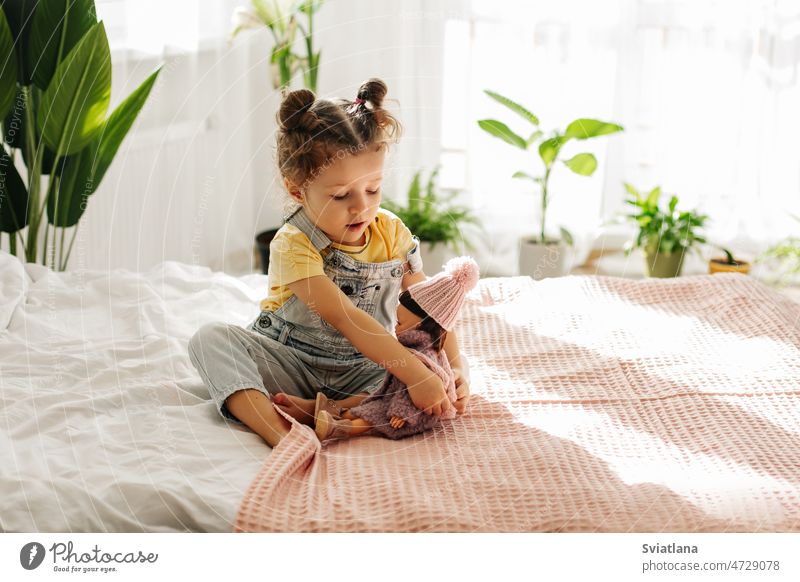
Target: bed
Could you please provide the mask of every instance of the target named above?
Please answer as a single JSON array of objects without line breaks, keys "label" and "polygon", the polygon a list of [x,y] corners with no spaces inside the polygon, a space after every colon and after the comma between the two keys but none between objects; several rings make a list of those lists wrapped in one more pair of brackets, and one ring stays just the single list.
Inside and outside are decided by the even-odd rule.
[{"label": "bed", "polygon": [[309,428],[297,424],[274,452],[248,429],[221,420],[185,352],[189,337],[205,322],[222,320],[246,326],[256,315],[266,282],[265,275],[232,276],[168,260],[141,274],[129,271],[53,273],[2,252],[0,257],[0,373],[2,454],[0,527],[4,531],[98,531],[103,532],[250,531],[799,531],[800,522],[800,305],[755,279],[737,274],[691,276],[668,280],[638,280],[586,275],[536,281],[526,277],[484,278],[468,296],[457,331],[471,370],[473,398],[467,413],[427,434],[396,442],[370,436],[320,445]]}]

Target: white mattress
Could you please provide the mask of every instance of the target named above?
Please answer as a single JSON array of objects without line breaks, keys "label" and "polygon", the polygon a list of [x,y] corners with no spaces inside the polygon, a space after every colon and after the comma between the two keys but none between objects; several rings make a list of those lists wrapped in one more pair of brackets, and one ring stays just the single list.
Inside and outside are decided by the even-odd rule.
[{"label": "white mattress", "polygon": [[246,326],[258,313],[258,303],[267,288],[267,276],[254,274],[239,278],[168,260],[143,273],[120,270],[110,272],[82,270],[77,259],[68,273],[55,273],[37,264],[26,264],[0,250],[0,497],[0,530],[8,532],[108,532],[231,531],[241,496],[271,450],[254,432],[221,419],[187,354],[187,341],[202,324],[218,320]]}]

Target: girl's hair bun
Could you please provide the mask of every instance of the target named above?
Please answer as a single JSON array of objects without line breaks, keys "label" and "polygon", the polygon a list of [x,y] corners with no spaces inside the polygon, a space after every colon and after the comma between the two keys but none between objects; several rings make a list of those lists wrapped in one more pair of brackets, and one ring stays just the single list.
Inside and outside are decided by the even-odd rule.
[{"label": "girl's hair bun", "polygon": [[286,132],[295,131],[308,131],[313,130],[315,126],[319,124],[319,121],[314,113],[310,111],[315,102],[315,96],[313,92],[307,89],[301,89],[290,92],[286,95],[281,104],[279,112],[279,120],[281,129]]},{"label": "girl's hair bun", "polygon": [[381,80],[376,78],[372,78],[362,83],[357,93],[357,97],[369,103],[375,108],[380,108],[388,91],[388,86]]}]

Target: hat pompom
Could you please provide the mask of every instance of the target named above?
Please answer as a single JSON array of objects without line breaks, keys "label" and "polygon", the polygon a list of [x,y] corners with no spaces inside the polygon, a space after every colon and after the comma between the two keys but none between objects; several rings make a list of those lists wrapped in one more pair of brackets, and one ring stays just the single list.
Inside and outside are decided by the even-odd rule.
[{"label": "hat pompom", "polygon": [[479,280],[479,268],[476,262],[470,256],[459,256],[451,259],[444,264],[444,271],[452,277],[458,285],[462,287],[465,292],[470,290],[476,286]]}]

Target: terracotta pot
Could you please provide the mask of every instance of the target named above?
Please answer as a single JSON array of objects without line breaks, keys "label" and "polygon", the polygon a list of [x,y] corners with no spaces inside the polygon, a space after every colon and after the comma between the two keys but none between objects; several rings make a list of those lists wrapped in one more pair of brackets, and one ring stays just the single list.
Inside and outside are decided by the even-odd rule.
[{"label": "terracotta pot", "polygon": [[727,259],[724,257],[715,257],[710,259],[709,264],[709,274],[724,272],[737,272],[746,275],[750,273],[751,266],[749,262],[743,261],[737,261],[736,264],[731,264],[727,263]]},{"label": "terracotta pot", "polygon": [[679,276],[682,269],[685,251],[679,251],[668,254],[646,252],[646,272],[648,277],[661,278],[670,278]]}]

